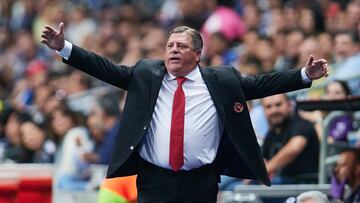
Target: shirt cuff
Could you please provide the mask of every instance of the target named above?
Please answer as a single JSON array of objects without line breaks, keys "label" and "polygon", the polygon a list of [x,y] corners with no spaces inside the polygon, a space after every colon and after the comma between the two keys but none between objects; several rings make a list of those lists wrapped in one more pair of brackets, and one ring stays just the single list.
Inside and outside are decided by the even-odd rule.
[{"label": "shirt cuff", "polygon": [[65,41],[64,46],[62,50],[59,52],[60,51],[56,51],[60,56],[66,60],[68,60],[70,56],[72,49],[73,46],[72,43],[71,43],[66,40]]},{"label": "shirt cuff", "polygon": [[307,75],[305,71],[305,68],[302,68],[301,71],[301,76],[304,83],[309,83],[313,81],[307,76]]}]

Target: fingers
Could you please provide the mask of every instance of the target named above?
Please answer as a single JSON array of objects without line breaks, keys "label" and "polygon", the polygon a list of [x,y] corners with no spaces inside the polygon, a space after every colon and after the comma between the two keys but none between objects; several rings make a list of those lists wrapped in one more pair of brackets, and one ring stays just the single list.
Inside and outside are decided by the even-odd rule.
[{"label": "fingers", "polygon": [[310,55],[310,56],[307,61],[306,64],[306,66],[308,66],[312,65],[314,59],[313,55]]},{"label": "fingers", "polygon": [[315,66],[323,67],[322,68],[322,70],[323,76],[327,77],[329,74],[329,68],[326,60],[324,59],[319,59],[317,60],[316,60],[313,62]]},{"label": "fingers", "polygon": [[42,32],[45,34],[56,34],[58,33],[63,35],[64,33],[64,24],[62,21],[59,25],[59,32],[52,27],[48,25],[45,25],[45,30]]},{"label": "fingers", "polygon": [[41,32],[44,34],[45,34],[49,35],[54,32],[51,31],[46,29]]},{"label": "fingers", "polygon": [[49,39],[50,37],[51,36],[47,34],[43,34],[40,36],[44,39]]},{"label": "fingers", "polygon": [[54,35],[54,32],[48,29],[45,29],[42,33],[41,38],[44,39],[48,40],[49,39]]},{"label": "fingers", "polygon": [[320,65],[327,64],[327,61],[324,59],[317,59],[319,60],[315,60],[313,63],[316,65]]},{"label": "fingers", "polygon": [[43,39],[40,41],[43,45],[44,44],[48,45],[48,40],[47,39]]},{"label": "fingers", "polygon": [[324,71],[323,73],[325,77],[328,77],[329,73],[329,68],[327,64],[327,62],[324,66],[323,72]]},{"label": "fingers", "polygon": [[51,33],[56,32],[56,30],[50,26],[46,25],[45,26],[45,30],[43,31],[49,31]]},{"label": "fingers", "polygon": [[63,35],[64,33],[64,24],[62,21],[59,25],[59,34]]}]

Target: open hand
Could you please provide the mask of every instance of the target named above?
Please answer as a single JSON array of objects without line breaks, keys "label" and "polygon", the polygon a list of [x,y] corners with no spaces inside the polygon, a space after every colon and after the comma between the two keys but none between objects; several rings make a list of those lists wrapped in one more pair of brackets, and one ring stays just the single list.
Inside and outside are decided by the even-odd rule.
[{"label": "open hand", "polygon": [[59,25],[58,31],[53,28],[47,25],[46,25],[44,30],[43,31],[41,36],[42,38],[41,43],[45,44],[50,48],[55,50],[60,51],[63,49],[65,43],[64,34],[64,23],[61,22]]},{"label": "open hand", "polygon": [[327,62],[325,59],[322,59],[314,60],[314,57],[311,55],[307,61],[305,68],[305,71],[307,75],[311,80],[315,80],[320,78],[323,77],[327,77],[329,73],[328,74],[329,70]]}]

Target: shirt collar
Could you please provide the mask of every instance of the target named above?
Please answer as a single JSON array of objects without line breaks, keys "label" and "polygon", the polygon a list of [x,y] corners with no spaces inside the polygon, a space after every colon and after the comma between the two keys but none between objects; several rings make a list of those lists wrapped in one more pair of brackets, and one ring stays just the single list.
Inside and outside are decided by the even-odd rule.
[{"label": "shirt collar", "polygon": [[[188,78],[186,79],[193,82],[199,79],[200,77],[201,79],[201,75],[198,64],[191,72],[184,76],[184,77]],[[169,72],[167,72],[166,76],[165,74],[165,79],[168,80],[175,80],[176,78],[177,77],[173,75]]]}]

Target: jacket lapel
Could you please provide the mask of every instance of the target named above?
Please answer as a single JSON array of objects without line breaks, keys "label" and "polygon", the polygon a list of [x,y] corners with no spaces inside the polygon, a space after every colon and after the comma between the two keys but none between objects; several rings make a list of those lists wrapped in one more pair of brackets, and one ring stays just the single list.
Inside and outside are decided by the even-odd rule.
[{"label": "jacket lapel", "polygon": [[150,111],[148,112],[153,112],[160,89],[166,70],[165,66],[163,65],[158,65],[158,67],[154,68],[154,71],[151,77],[150,92]]},{"label": "jacket lapel", "polygon": [[220,116],[222,121],[225,122],[224,118],[225,119],[226,118],[224,110],[224,103],[222,93],[220,88],[220,84],[218,76],[211,70],[213,69],[205,68],[200,68],[200,71],[204,80],[205,83],[209,91],[211,97],[218,112]]}]

